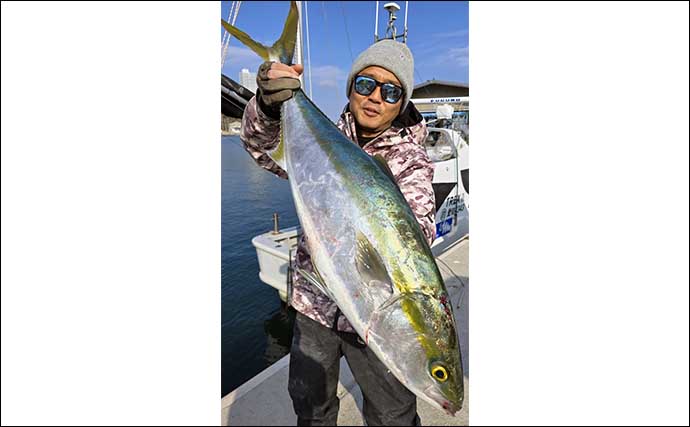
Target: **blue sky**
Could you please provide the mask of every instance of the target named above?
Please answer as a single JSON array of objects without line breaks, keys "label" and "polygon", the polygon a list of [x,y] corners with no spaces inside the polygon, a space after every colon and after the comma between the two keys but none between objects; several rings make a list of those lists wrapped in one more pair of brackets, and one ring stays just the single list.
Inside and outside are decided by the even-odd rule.
[{"label": "blue sky", "polygon": [[[345,85],[352,61],[373,42],[376,1],[359,2],[343,1],[308,1],[313,101],[335,122],[346,102]],[[428,80],[434,79],[468,83],[468,2],[420,2],[410,1],[409,5],[408,26],[408,44],[415,57],[415,85]],[[279,36],[289,9],[289,1],[263,2],[243,1],[235,25],[258,41],[270,46]],[[259,57],[232,37],[222,73],[238,81],[238,74],[243,67],[255,72],[262,61]],[[384,36],[388,14],[383,8],[383,0],[379,5],[379,36]],[[405,1],[400,1],[401,10],[397,14],[396,26],[400,34],[404,26]],[[221,17],[227,21],[232,1],[221,1]],[[305,68],[304,90],[308,93],[308,72]],[[304,43],[304,61],[307,62],[306,37]],[[220,36],[218,45],[225,31],[219,23]]]}]

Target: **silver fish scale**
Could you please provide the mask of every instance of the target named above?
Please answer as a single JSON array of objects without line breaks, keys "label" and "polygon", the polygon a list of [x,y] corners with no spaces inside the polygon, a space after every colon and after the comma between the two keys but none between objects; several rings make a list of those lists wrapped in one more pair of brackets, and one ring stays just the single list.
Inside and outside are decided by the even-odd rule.
[{"label": "silver fish scale", "polygon": [[[377,306],[371,302],[381,301],[383,288],[372,288],[362,285],[362,280],[356,266],[356,232],[360,231],[375,245],[375,240],[369,224],[373,217],[381,215],[380,208],[373,202],[364,207],[370,212],[362,212],[343,182],[346,178],[352,180],[359,189],[376,187],[364,173],[358,173],[356,161],[346,165],[348,169],[338,173],[335,162],[344,163],[327,152],[316,139],[309,113],[305,114],[304,107],[293,99],[285,103],[283,109],[283,133],[285,141],[285,158],[298,216],[307,236],[313,263],[330,286],[335,300],[358,332],[364,332],[372,312]],[[342,156],[347,157],[347,151],[360,149],[336,129],[322,129],[328,144],[343,144]]]}]

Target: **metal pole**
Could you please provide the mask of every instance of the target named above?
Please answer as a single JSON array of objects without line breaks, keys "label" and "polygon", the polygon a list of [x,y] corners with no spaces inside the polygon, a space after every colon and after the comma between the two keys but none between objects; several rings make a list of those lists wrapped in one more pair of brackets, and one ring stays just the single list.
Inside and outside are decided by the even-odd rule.
[{"label": "metal pole", "polygon": [[373,41],[377,42],[378,40],[378,17],[379,5],[379,1],[376,1],[376,9],[375,34],[375,40]]},{"label": "metal pole", "polygon": [[277,213],[273,213],[273,218],[274,228],[272,234],[279,234],[279,220],[278,215]]},{"label": "metal pole", "polygon": [[312,84],[311,64],[310,51],[310,35],[309,31],[308,8],[308,2],[306,1],[304,2],[305,12],[306,31],[307,47],[307,57],[309,81],[309,96],[313,101]]},{"label": "metal pole", "polygon": [[[298,17],[299,17],[297,30],[296,41],[293,64],[303,64],[302,51],[302,24],[301,19],[302,15],[301,10],[301,1],[296,1],[296,5],[298,10]],[[303,73],[299,78],[301,84],[303,85]]]},{"label": "metal pole", "polygon": [[405,4],[405,20],[404,25],[403,42],[406,43],[407,37],[407,29],[408,7],[408,1],[406,1]]}]

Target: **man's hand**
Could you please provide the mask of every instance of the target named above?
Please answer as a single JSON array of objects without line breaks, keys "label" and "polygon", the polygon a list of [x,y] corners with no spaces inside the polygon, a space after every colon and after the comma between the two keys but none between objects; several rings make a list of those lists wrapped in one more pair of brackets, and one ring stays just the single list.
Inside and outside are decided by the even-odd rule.
[{"label": "man's hand", "polygon": [[280,117],[280,107],[282,103],[293,96],[293,91],[300,88],[299,76],[303,73],[303,66],[300,64],[290,66],[277,62],[267,61],[260,66],[257,75],[257,100],[262,111],[270,117],[277,119]]}]

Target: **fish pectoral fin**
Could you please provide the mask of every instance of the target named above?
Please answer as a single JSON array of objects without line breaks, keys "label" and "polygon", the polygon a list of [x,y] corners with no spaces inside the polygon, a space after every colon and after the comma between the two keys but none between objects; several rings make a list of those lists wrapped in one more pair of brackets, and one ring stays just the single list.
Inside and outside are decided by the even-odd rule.
[{"label": "fish pectoral fin", "polygon": [[378,252],[372,245],[367,237],[362,233],[358,231],[356,237],[357,242],[355,263],[363,284],[363,288],[361,293],[366,294],[378,305],[389,298],[394,292],[393,285],[382,258]]},{"label": "fish pectoral fin", "polygon": [[327,296],[332,300],[334,300],[332,293],[328,289],[320,275],[316,269],[314,273],[309,272],[300,268],[296,267],[295,270],[301,275],[310,283]]},{"label": "fish pectoral fin", "polygon": [[384,322],[388,315],[387,310],[397,302],[404,297],[400,292],[389,296],[388,298],[377,301],[376,307],[373,311],[365,328],[365,344],[369,344],[370,339],[374,339],[375,341],[382,342],[386,338],[382,335],[385,335],[386,327]]}]

